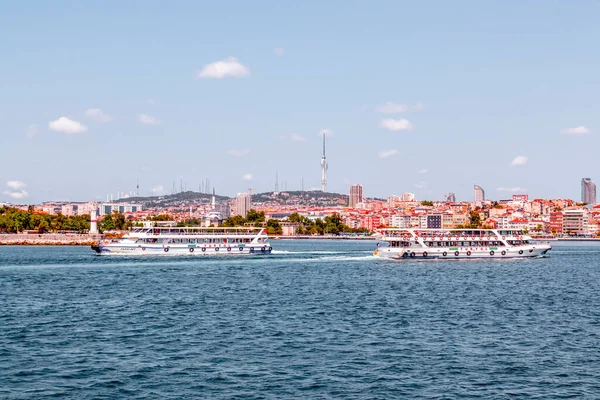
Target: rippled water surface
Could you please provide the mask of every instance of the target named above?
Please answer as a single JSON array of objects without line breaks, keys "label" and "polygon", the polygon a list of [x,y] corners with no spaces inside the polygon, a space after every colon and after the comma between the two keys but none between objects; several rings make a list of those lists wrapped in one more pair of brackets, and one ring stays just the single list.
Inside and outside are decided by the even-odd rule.
[{"label": "rippled water surface", "polygon": [[0,247],[0,398],[242,398],[378,399],[401,398],[600,398],[600,246],[596,244],[556,244],[549,257],[515,261],[385,261],[370,257],[374,242],[330,241],[273,241],[277,253],[270,257],[232,258],[204,258],[189,256],[134,257],[96,256],[87,247]]}]

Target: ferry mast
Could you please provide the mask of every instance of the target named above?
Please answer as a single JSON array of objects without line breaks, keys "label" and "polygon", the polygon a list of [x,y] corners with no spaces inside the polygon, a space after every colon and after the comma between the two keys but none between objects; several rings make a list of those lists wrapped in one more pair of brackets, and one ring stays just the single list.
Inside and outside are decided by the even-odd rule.
[{"label": "ferry mast", "polygon": [[327,178],[326,176],[327,174],[328,165],[326,160],[325,147],[325,138],[326,134],[327,133],[323,132],[323,154],[320,162],[321,166],[321,186],[322,192],[326,192]]}]

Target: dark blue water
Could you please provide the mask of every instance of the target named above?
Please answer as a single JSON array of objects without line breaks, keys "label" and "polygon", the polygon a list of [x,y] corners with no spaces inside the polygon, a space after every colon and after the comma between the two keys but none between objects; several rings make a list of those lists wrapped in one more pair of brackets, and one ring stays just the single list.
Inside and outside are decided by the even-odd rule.
[{"label": "dark blue water", "polygon": [[73,398],[263,398],[358,399],[423,398],[600,398],[600,246],[592,244],[557,245],[548,258],[513,261],[384,261],[370,257],[374,242],[276,241],[277,254],[267,258],[123,257],[97,257],[86,247],[0,247],[0,398],[16,399],[56,397]]}]

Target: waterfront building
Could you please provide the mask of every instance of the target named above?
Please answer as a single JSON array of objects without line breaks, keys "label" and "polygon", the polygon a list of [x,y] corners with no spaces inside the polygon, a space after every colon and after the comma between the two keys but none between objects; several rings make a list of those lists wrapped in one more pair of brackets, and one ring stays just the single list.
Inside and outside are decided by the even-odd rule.
[{"label": "waterfront building", "polygon": [[562,231],[570,235],[574,235],[578,236],[587,234],[588,217],[588,213],[586,209],[570,209],[563,212]]},{"label": "waterfront building", "polygon": [[141,204],[129,203],[100,203],[98,207],[99,211],[99,215],[101,216],[115,212],[124,213],[142,211],[143,208]]},{"label": "waterfront building", "polygon": [[363,188],[361,184],[356,184],[351,186],[350,185],[349,202],[349,207],[351,208],[355,208],[358,203],[362,203],[363,201]]},{"label": "waterfront building", "polygon": [[561,211],[550,212],[550,229],[552,233],[562,233],[563,231],[563,212]]},{"label": "waterfront building", "polygon": [[590,178],[582,178],[581,183],[581,202],[586,203],[592,206],[596,204],[596,185],[592,182]]},{"label": "waterfront building", "polygon": [[247,191],[242,193],[238,193],[235,200],[235,215],[239,215],[245,218],[248,212],[251,208],[251,195]]},{"label": "waterfront building", "polygon": [[426,216],[426,228],[429,229],[441,229],[442,227],[442,215],[438,214],[430,214]]},{"label": "waterfront building", "polygon": [[528,200],[528,195],[526,194],[513,194],[512,197],[512,201],[515,202],[526,203],[530,200]]},{"label": "waterfront building", "polygon": [[392,215],[390,218],[390,224],[388,224],[392,227],[403,228],[410,228],[410,223],[411,217],[406,215]]},{"label": "waterfront building", "polygon": [[481,186],[477,185],[474,185],[474,204],[477,206],[481,206],[485,200],[485,194],[484,190]]}]

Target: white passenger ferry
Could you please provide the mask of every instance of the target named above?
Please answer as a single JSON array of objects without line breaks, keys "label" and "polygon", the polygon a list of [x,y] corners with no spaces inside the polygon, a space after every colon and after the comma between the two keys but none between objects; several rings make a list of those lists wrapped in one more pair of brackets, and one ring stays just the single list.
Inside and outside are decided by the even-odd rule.
[{"label": "white passenger ferry", "polygon": [[380,257],[394,259],[420,258],[431,259],[435,258],[446,259],[491,258],[513,258],[536,257],[544,255],[552,248],[549,244],[535,244],[531,237],[521,231],[490,229],[415,229],[388,228],[378,230],[375,236],[382,241],[387,242],[387,246],[379,246],[373,255]]},{"label": "white passenger ferry", "polygon": [[150,228],[136,228],[121,238],[104,240],[96,244],[92,245],[92,249],[99,254],[115,253],[120,254],[176,254],[211,255],[259,255],[271,254],[272,248],[269,243],[266,229],[260,228],[216,228],[194,227],[154,227]]}]

